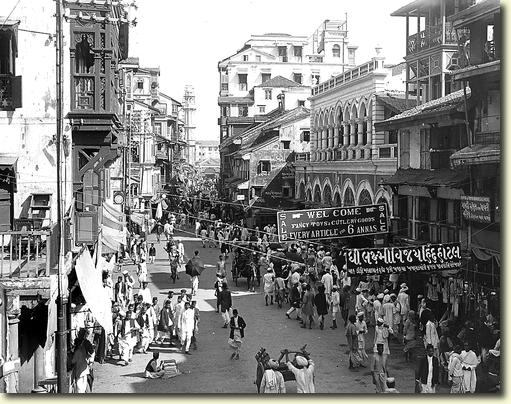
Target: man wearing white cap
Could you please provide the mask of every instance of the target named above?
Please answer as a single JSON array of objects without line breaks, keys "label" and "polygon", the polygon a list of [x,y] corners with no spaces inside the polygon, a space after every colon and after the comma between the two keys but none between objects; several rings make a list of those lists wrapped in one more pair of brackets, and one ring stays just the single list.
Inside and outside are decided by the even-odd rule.
[{"label": "man wearing white cap", "polygon": [[375,354],[377,351],[377,345],[382,344],[384,349],[383,354],[386,362],[388,356],[390,352],[388,341],[389,334],[393,333],[392,328],[385,324],[383,318],[377,318],[377,324],[375,328],[374,344],[373,351]]},{"label": "man wearing white cap", "polygon": [[277,361],[270,359],[268,362],[268,368],[264,371],[260,386],[260,391],[266,394],[285,394],[286,392],[285,384],[283,376],[281,372],[277,371],[279,365]]},{"label": "man wearing white cap", "polygon": [[379,293],[373,303],[374,316],[376,325],[378,318],[382,317],[382,301],[384,297],[384,295],[383,293]]},{"label": "man wearing white cap", "polygon": [[356,291],[355,311],[356,312],[365,311],[365,307],[367,304],[367,299],[363,296],[362,292],[362,288],[358,287],[357,287],[355,291]]},{"label": "man wearing white cap", "polygon": [[401,323],[399,331],[401,334],[402,330],[402,325],[406,321],[408,317],[408,314],[410,310],[410,298],[407,292],[409,288],[407,287],[406,283],[402,283],[400,286],[400,290],[397,296],[397,300],[399,303],[401,307],[401,314],[402,324]]},{"label": "man wearing white cap", "polygon": [[273,305],[274,294],[275,274],[273,270],[273,265],[270,264],[267,269],[267,271],[263,276],[263,286],[265,302],[265,305],[268,306],[268,298],[270,298],[270,304]]},{"label": "man wearing white cap", "polygon": [[296,367],[291,362],[287,362],[288,369],[292,371],[295,376],[297,385],[297,393],[315,393],[314,380],[314,370],[315,366],[312,360],[308,360],[304,357],[300,355],[295,356]]}]

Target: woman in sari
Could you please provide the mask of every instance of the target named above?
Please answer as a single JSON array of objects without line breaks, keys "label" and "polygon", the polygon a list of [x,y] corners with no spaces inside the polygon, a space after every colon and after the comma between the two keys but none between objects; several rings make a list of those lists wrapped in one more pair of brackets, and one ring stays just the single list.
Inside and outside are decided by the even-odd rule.
[{"label": "woman in sari", "polygon": [[359,354],[359,348],[358,335],[357,328],[355,324],[356,319],[355,315],[350,315],[348,320],[348,324],[345,333],[348,347],[349,351],[349,369],[357,368],[357,367],[361,366],[363,361]]}]

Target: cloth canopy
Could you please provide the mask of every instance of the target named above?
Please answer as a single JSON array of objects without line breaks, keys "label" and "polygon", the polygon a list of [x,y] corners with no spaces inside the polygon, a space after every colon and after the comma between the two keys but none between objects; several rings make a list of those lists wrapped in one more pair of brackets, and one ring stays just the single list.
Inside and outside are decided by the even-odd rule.
[{"label": "cloth canopy", "polygon": [[103,287],[102,272],[96,269],[89,251],[87,247],[76,260],[75,269],[82,294],[89,307],[92,314],[97,321],[104,329],[107,335],[112,332],[112,323],[111,302],[107,290]]}]

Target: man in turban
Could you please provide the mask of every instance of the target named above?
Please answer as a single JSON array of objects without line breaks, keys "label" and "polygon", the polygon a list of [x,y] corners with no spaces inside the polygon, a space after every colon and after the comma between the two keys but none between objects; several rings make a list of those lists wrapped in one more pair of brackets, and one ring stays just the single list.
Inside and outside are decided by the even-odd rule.
[{"label": "man in turban", "polygon": [[260,389],[263,393],[268,394],[285,394],[286,392],[285,384],[283,376],[281,372],[277,371],[279,364],[275,360],[271,359],[268,362],[268,368],[264,371],[261,383]]},{"label": "man in turban", "polygon": [[315,393],[314,382],[313,378],[314,374],[314,364],[312,360],[308,360],[301,355],[296,355],[295,358],[296,366],[289,362],[287,363],[288,369],[292,371],[295,376],[297,384],[297,393]]}]

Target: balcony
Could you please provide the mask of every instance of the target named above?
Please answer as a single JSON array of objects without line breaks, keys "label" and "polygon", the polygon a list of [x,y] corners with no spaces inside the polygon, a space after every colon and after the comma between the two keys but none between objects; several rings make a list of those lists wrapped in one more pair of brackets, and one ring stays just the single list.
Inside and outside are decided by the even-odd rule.
[{"label": "balcony", "polygon": [[22,106],[22,101],[21,82],[22,84],[21,76],[15,76],[11,75],[1,74],[0,77],[0,110],[11,111]]},{"label": "balcony", "polygon": [[295,162],[301,161],[306,162],[310,161],[310,152],[307,152],[303,153],[296,153],[295,156]]},{"label": "balcony", "polygon": [[1,242],[0,251],[0,278],[36,278],[42,276],[49,276],[50,272],[50,258],[48,252],[50,249],[50,231],[10,231],[6,232],[0,232],[0,238]]},{"label": "balcony", "polygon": [[[347,71],[334,77],[329,80],[322,83],[312,88],[312,95],[314,96],[325,92],[331,89],[336,88],[361,77],[366,76],[370,74],[379,67],[379,61],[373,58],[372,60]],[[381,67],[383,67],[383,62],[381,62]]]},{"label": "balcony", "polygon": [[[427,49],[433,48],[442,45],[445,38],[445,45],[458,45],[456,31],[450,22],[446,22],[445,27],[445,33],[442,32],[442,25],[431,26],[427,27],[418,33],[409,36],[407,40],[407,55],[419,53]],[[458,32],[459,38],[464,34],[468,36],[468,30],[463,30],[467,32]]]}]

